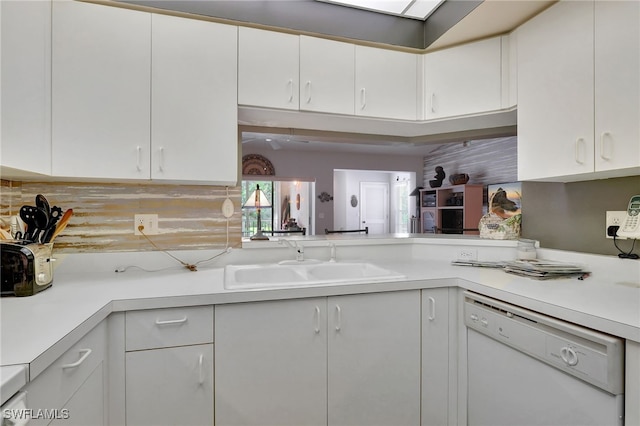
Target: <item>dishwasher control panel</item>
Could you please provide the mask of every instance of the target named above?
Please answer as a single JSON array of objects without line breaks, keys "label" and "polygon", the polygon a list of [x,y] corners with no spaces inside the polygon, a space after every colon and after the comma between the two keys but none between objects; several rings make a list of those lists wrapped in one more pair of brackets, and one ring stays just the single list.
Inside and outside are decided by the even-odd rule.
[{"label": "dishwasher control panel", "polygon": [[623,374],[624,362],[624,345],[621,339],[503,302],[470,292],[465,292],[464,314],[466,326],[527,354],[559,369],[597,386],[613,394],[621,394],[624,390]]}]

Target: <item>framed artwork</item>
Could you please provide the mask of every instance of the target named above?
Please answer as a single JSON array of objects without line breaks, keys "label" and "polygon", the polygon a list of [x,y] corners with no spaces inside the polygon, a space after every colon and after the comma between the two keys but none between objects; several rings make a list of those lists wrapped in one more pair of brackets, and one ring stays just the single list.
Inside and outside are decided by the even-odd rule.
[{"label": "framed artwork", "polygon": [[497,215],[504,219],[512,217],[521,213],[521,205],[522,197],[521,182],[514,182],[510,183],[492,184],[487,186],[487,201],[488,211]]}]

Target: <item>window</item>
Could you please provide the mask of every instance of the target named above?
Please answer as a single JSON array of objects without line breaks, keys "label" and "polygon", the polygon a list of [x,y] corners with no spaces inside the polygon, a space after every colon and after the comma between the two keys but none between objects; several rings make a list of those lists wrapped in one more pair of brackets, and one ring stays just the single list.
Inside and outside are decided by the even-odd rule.
[{"label": "window", "polygon": [[[261,230],[268,236],[272,235],[269,231],[295,230],[304,228],[306,235],[314,235],[315,182],[292,180],[273,181],[269,180],[243,180],[241,185],[242,191],[242,206],[258,185],[265,194],[271,205],[267,207],[261,207]],[[247,238],[255,234],[257,230],[257,208],[242,208],[242,236]]]},{"label": "window", "polygon": [[[274,195],[273,186],[274,182],[270,181],[242,181],[242,205],[244,205],[248,198],[256,188],[258,184],[264,193],[272,206],[267,206],[261,207],[261,228],[263,232],[273,230],[273,215]],[[253,235],[257,232],[257,209],[253,208],[242,208],[242,237],[249,237]]]}]

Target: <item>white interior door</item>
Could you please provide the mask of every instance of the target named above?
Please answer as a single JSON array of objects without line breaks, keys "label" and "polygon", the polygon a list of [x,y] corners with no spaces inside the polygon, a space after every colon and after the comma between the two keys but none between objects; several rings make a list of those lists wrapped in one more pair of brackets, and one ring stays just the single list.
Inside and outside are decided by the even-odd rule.
[{"label": "white interior door", "polygon": [[369,227],[369,234],[383,234],[389,232],[389,184],[385,182],[360,182],[360,216],[362,228]]}]

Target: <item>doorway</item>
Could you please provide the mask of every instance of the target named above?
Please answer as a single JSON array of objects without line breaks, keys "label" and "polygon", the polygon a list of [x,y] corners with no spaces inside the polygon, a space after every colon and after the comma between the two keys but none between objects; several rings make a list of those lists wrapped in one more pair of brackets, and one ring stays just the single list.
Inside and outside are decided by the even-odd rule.
[{"label": "doorway", "polygon": [[361,229],[368,228],[369,233],[374,234],[385,234],[389,232],[389,184],[385,182],[360,182],[360,211]]},{"label": "doorway", "polygon": [[[333,176],[334,202],[333,209],[333,230],[346,230],[363,229],[365,225],[369,227],[369,233],[408,233],[410,220],[410,188],[416,187],[416,172],[402,171],[358,170],[345,169],[334,169]],[[386,188],[386,202],[385,200],[383,187]]]}]

